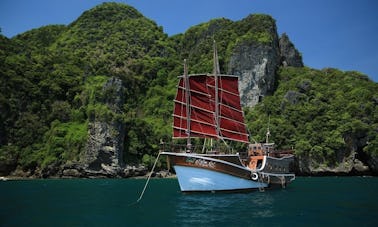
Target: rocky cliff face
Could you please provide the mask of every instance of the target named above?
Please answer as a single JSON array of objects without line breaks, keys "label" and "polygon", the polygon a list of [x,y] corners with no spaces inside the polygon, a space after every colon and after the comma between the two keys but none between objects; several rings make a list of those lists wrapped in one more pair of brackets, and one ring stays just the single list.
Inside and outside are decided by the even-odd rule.
[{"label": "rocky cliff face", "polygon": [[88,127],[88,139],[85,151],[82,155],[80,162],[70,165],[65,165],[60,174],[63,177],[127,177],[145,175],[148,170],[143,165],[135,166],[126,165],[123,161],[125,130],[125,126],[119,117],[122,113],[122,109],[125,101],[124,97],[125,88],[121,79],[112,77],[103,85],[101,93],[103,98],[101,104],[106,106],[109,112],[98,117],[96,115],[90,116]]},{"label": "rocky cliff face", "polygon": [[280,62],[279,50],[277,38],[272,44],[268,45],[256,42],[246,43],[242,43],[236,46],[233,54],[230,60],[229,66],[230,74],[239,76],[239,90],[241,94],[241,101],[243,106],[255,106],[260,101],[262,97],[274,91],[275,80],[275,72]]},{"label": "rocky cliff face", "polygon": [[301,54],[299,52],[295,47],[293,43],[289,40],[289,38],[286,33],[283,33],[280,38],[279,40],[279,44],[281,59],[281,64],[284,66],[303,67],[303,63]]},{"label": "rocky cliff face", "polygon": [[[90,120],[88,127],[88,140],[85,152],[82,158],[82,162],[88,171],[98,174],[111,175],[118,175],[124,165],[122,161],[124,137],[125,131],[123,123],[115,117],[106,121],[97,119],[93,116]],[[112,76],[104,85],[102,89],[104,96],[103,103],[114,115],[121,114],[122,107],[124,103],[124,87],[121,80],[113,77]]]},{"label": "rocky cliff face", "polygon": [[297,165],[296,173],[300,175],[320,176],[329,175],[357,175],[372,174],[377,171],[375,171],[361,161],[358,157],[358,152],[352,152],[347,155],[342,157],[342,159],[337,166],[328,166],[324,164],[327,161],[322,159],[319,160],[318,157],[309,155],[303,155],[296,157],[296,161]]},{"label": "rocky cliff face", "polygon": [[283,34],[281,38],[277,37],[276,28],[271,31],[272,42],[261,42],[253,40],[247,40],[244,42],[240,43],[235,47],[229,63],[229,74],[237,75],[240,77],[239,82],[239,88],[241,95],[241,101],[243,106],[253,107],[266,95],[270,94],[275,91],[276,77],[276,71],[279,66],[283,66],[304,67],[300,53],[296,50],[294,46],[290,41],[287,35]]}]

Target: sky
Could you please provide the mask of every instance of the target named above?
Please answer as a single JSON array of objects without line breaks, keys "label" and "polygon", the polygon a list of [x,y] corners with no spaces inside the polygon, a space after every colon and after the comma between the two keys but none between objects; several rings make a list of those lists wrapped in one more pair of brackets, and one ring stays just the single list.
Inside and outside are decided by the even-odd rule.
[{"label": "sky", "polygon": [[[373,81],[378,82],[378,1],[374,0],[118,0],[121,2],[134,7],[146,17],[155,21],[158,25],[163,27],[165,33],[172,35],[183,33],[192,26],[217,18],[226,18],[235,21],[240,20],[251,14],[262,13],[271,15],[276,21],[279,34],[286,33],[297,48],[302,54],[304,64],[309,67],[319,69],[330,67],[346,71],[355,70],[368,75]],[[9,38],[32,29],[51,24],[63,24],[68,25],[78,18],[82,13],[105,1],[99,0],[0,0],[0,22],[1,34]]]}]

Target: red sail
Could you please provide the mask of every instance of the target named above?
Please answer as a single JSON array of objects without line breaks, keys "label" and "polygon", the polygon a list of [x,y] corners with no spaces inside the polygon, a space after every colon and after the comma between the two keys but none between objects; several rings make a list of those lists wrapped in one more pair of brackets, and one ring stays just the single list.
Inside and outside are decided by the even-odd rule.
[{"label": "red sail", "polygon": [[[248,136],[244,122],[244,118],[240,103],[240,99],[238,89],[238,78],[234,76],[218,75],[218,107],[215,107],[215,79],[214,75],[208,75],[203,74],[199,75],[189,75],[190,99],[190,137],[213,138],[219,138],[243,142],[248,142]],[[173,129],[173,138],[187,138],[189,134],[187,123],[186,98],[184,78],[181,76],[178,86],[177,94],[175,99]],[[215,114],[215,108],[218,108],[219,115],[217,120]],[[219,135],[217,132],[217,126],[219,123]]]}]

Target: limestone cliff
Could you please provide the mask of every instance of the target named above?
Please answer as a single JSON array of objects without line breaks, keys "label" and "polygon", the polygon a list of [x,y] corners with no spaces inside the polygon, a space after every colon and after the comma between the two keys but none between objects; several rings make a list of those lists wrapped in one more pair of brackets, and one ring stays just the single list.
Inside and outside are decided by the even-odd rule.
[{"label": "limestone cliff", "polygon": [[[123,123],[115,117],[113,117],[107,120],[101,119],[97,119],[94,115],[89,119],[90,121],[88,127],[88,139],[86,148],[82,160],[83,164],[86,165],[86,169],[94,173],[98,172],[107,175],[117,175],[123,165],[122,161],[124,136],[125,131]],[[124,87],[121,80],[116,78],[112,77],[103,85],[102,92],[104,94],[103,103],[114,115],[121,114],[121,110],[124,103]]]},{"label": "limestone cliff", "polygon": [[300,53],[296,50],[294,46],[290,41],[287,35],[283,34],[281,38],[278,38],[275,23],[269,33],[271,38],[269,42],[261,42],[261,40],[248,39],[238,43],[235,47],[229,63],[229,74],[237,75],[240,77],[239,82],[239,88],[241,95],[241,99],[242,105],[251,107],[256,105],[266,95],[268,95],[274,92],[277,80],[276,73],[278,67],[283,66],[304,67]]},{"label": "limestone cliff", "polygon": [[301,54],[299,52],[295,47],[293,43],[289,40],[289,38],[286,33],[283,33],[280,38],[279,40],[279,44],[281,56],[281,62],[283,66],[304,67]]},{"label": "limestone cliff", "polygon": [[269,45],[256,42],[245,43],[241,43],[235,47],[234,52],[230,60],[229,66],[230,74],[239,76],[239,90],[241,94],[241,101],[243,106],[254,106],[260,101],[262,97],[273,92],[276,78],[275,77],[276,70],[280,63],[280,58],[278,50],[277,40]]}]

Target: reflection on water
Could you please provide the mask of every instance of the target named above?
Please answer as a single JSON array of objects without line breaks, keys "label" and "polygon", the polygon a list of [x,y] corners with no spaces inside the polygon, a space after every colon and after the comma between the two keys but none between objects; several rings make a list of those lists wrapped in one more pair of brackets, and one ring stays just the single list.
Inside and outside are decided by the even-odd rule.
[{"label": "reflection on water", "polygon": [[251,193],[224,194],[220,193],[212,194],[191,194],[187,195],[183,194],[177,197],[176,206],[176,220],[173,220],[174,224],[201,224],[228,223],[232,224],[243,223],[253,223],[253,219],[260,218],[274,217],[274,197],[269,193],[264,193],[256,191]]}]

